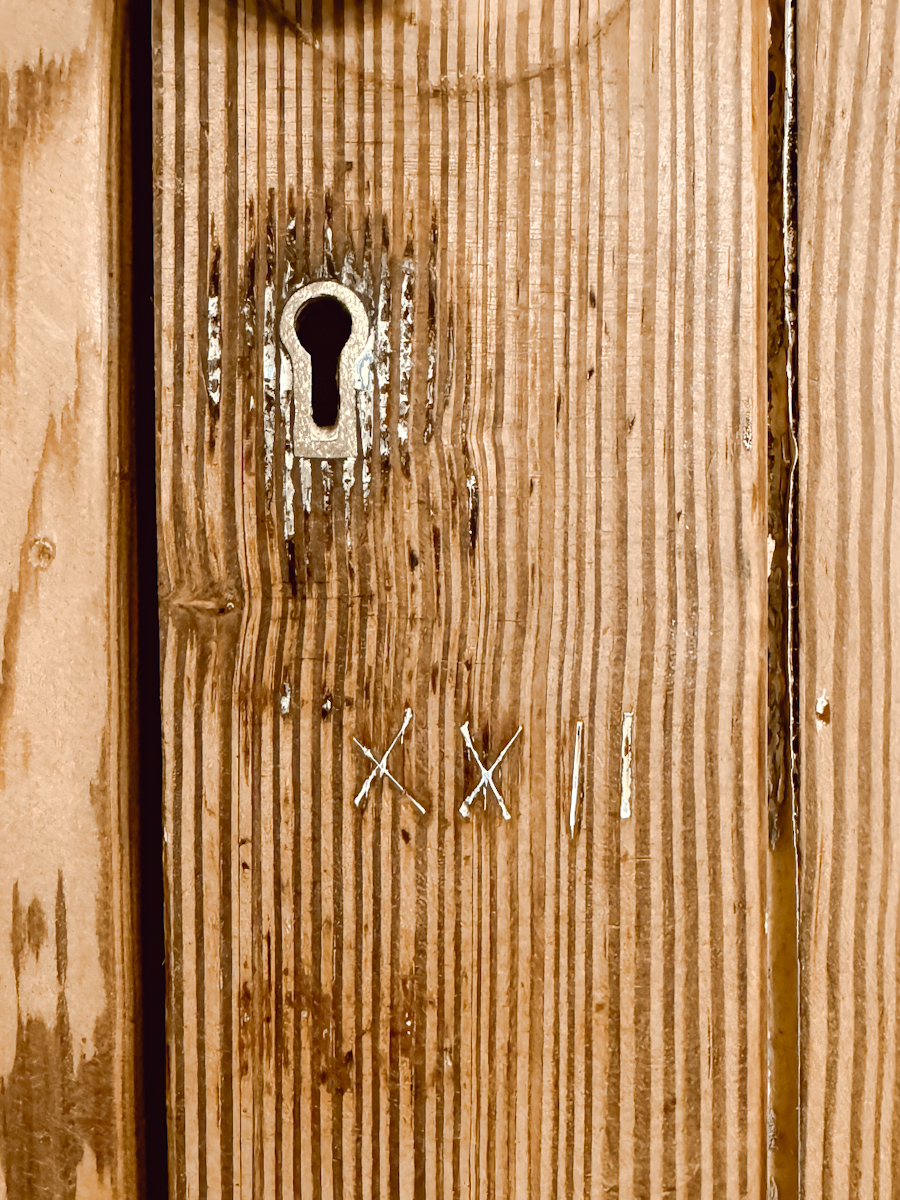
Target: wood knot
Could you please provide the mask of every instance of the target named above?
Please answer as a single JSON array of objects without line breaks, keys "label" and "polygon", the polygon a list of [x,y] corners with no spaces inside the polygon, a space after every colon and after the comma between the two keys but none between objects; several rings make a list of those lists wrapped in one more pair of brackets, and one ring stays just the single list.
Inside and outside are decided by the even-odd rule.
[{"label": "wood knot", "polygon": [[53,542],[46,538],[35,538],[32,542],[29,552],[29,561],[35,568],[43,570],[47,569],[55,558],[56,548]]}]

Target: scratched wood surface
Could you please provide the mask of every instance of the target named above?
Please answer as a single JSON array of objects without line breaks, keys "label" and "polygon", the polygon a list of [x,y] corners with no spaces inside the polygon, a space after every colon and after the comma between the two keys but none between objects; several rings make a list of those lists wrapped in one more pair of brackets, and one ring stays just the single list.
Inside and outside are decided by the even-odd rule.
[{"label": "scratched wood surface", "polygon": [[[172,1190],[175,1197],[759,1197],[765,1173],[765,120],[765,8],[757,2],[432,2],[156,0],[154,23],[161,572]],[[359,372],[360,456],[349,464],[298,458],[289,364],[276,336],[282,305],[294,286],[319,278],[342,280],[363,299],[375,332]],[[522,726],[497,778],[510,821],[494,798],[458,812],[480,775],[459,731],[464,723],[488,766]],[[386,763],[403,790],[382,779],[355,805],[371,765],[353,739],[381,757],[410,710],[412,719]]]},{"label": "scratched wood surface", "polygon": [[123,213],[119,121],[122,31],[114,2],[5,0],[0,41],[0,666],[0,1196],[12,1199],[95,1200],[135,1196],[133,937],[129,825],[128,617],[123,590],[127,549],[119,516],[128,486],[117,477],[120,404],[125,393],[127,341],[121,341],[119,219]]},{"label": "scratched wood surface", "polygon": [[802,665],[799,686],[801,745],[801,1044],[803,1048],[802,1165],[806,1194],[830,1199],[897,1195],[900,1188],[900,1042],[898,1018],[900,863],[896,852],[900,833],[900,658],[891,651],[900,618],[900,494],[895,477],[895,432],[900,412],[900,358],[897,353],[898,236],[900,213],[898,158],[898,7],[857,0],[844,5],[818,0],[801,11],[798,41],[800,110],[799,164],[801,628]]}]

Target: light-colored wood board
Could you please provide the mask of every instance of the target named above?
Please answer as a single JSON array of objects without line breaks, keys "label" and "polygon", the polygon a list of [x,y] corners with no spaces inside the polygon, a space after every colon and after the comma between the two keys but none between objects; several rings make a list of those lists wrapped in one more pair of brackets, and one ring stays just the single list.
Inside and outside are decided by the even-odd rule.
[{"label": "light-colored wood board", "polygon": [[121,338],[119,237],[123,208],[120,118],[122,27],[115,3],[8,1],[3,7],[0,65],[0,628],[3,637],[0,673],[0,1196],[21,1200],[39,1195],[69,1200],[136,1195],[134,1070],[134,944],[130,822],[127,555],[119,509],[126,496],[118,476],[120,419],[129,343]]},{"label": "light-colored wood board", "polygon": [[800,442],[801,797],[801,1153],[803,1194],[830,1200],[862,1196],[895,1197],[900,1187],[900,1026],[898,1022],[898,933],[900,806],[900,661],[891,648],[900,618],[900,528],[894,447],[900,389],[897,282],[900,205],[898,158],[898,6],[819,1],[799,8]]},{"label": "light-colored wood board", "polygon": [[[299,1197],[760,1196],[765,1173],[766,181],[765,106],[765,7],[758,3],[428,3],[263,4],[160,0],[155,7],[161,550],[173,1196]],[[372,380],[357,396],[366,435],[354,466],[302,462],[294,455],[290,377],[274,331],[289,290],[322,276],[343,279],[376,317]],[[522,726],[500,774],[510,822],[493,801],[462,818],[458,807],[479,778],[459,731],[464,722],[489,763]],[[425,813],[383,780],[360,811],[353,803],[370,768],[353,739],[382,754],[410,708],[413,722],[387,764]],[[574,837],[568,828],[577,722],[585,741]]]}]

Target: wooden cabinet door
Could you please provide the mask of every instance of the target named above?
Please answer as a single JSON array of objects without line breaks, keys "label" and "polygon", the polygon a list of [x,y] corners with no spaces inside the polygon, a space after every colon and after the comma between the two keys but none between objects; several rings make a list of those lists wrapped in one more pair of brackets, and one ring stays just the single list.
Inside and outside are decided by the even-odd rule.
[{"label": "wooden cabinet door", "polygon": [[[765,9],[755,2],[371,0],[156,0],[154,9],[157,349],[172,1192],[175,1197],[451,1197],[760,1196],[765,1173],[766,237]],[[298,288],[323,281],[346,287],[364,311],[364,347],[346,369],[354,454],[307,458],[306,370],[293,371],[282,333],[283,309]]]}]

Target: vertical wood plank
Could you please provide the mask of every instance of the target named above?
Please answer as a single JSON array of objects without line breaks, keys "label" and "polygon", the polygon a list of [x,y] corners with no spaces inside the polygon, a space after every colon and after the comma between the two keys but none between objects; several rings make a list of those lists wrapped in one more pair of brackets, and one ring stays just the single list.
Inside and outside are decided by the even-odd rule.
[{"label": "vertical wood plank", "polygon": [[898,1056],[898,783],[900,779],[897,659],[891,647],[900,614],[894,452],[898,397],[896,273],[900,195],[897,190],[898,84],[894,76],[899,33],[896,7],[861,2],[839,5],[824,1],[800,9],[798,87],[802,98],[799,149],[800,412],[801,420],[800,490],[802,667],[799,683],[802,782],[800,907],[803,1107],[800,1115],[804,1193],[828,1198],[895,1195],[900,1167],[900,1118]]},{"label": "vertical wood plank", "polygon": [[126,262],[120,236],[128,226],[127,150],[121,125],[125,23],[118,5],[106,2],[12,3],[4,5],[0,74],[0,624],[3,636],[0,669],[0,1194],[13,1200],[40,1195],[76,1200],[136,1195],[134,905],[132,870],[131,598],[128,591],[131,478],[127,404],[130,378]]},{"label": "vertical wood plank", "polygon": [[[211,880],[207,843],[168,858],[171,1053],[194,1072],[171,1077],[176,1196],[457,1198],[760,1195],[765,1167],[765,128],[749,116],[765,103],[765,8],[651,0],[506,4],[505,0],[265,0],[158,0],[156,7],[159,350],[167,821],[182,839],[213,820],[219,855]],[[306,460],[297,453],[289,362],[275,336],[284,299],[300,282],[339,279],[364,299],[374,332],[357,393],[361,450],[355,462]],[[493,801],[458,812],[480,775],[459,730],[467,723],[476,752],[490,765],[522,726],[497,778],[512,820]],[[406,792],[380,780],[361,809],[353,803],[371,767],[357,743],[381,757],[410,709],[413,718],[387,764]],[[216,1054],[197,1016],[199,979],[221,1014]],[[183,920],[211,890],[204,951]],[[185,1138],[203,1112],[208,1132],[202,1168]],[[578,724],[582,730],[574,830],[570,826]]]}]

